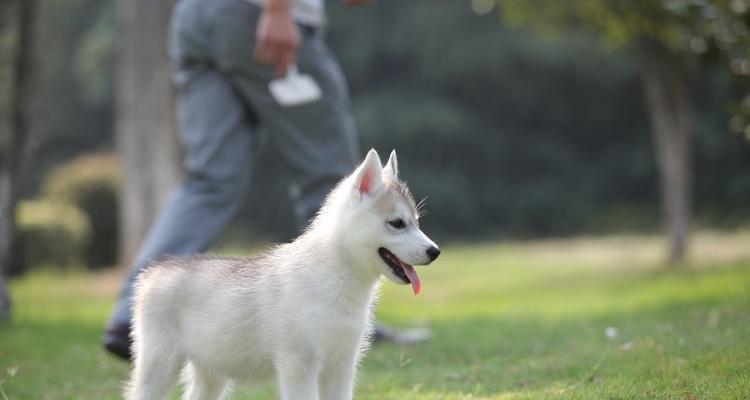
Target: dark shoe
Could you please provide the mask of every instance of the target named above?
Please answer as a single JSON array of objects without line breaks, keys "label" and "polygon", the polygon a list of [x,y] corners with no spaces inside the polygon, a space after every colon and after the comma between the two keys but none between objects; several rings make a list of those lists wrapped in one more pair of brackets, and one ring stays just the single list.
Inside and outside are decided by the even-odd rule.
[{"label": "dark shoe", "polygon": [[132,343],[130,337],[130,324],[126,323],[112,323],[105,331],[103,341],[103,345],[106,350],[112,354],[126,361],[131,361],[131,347]]},{"label": "dark shoe", "polygon": [[415,328],[404,330],[400,330],[377,324],[375,328],[373,339],[374,342],[387,342],[399,345],[408,345],[428,341],[431,336],[431,331],[426,328]]}]

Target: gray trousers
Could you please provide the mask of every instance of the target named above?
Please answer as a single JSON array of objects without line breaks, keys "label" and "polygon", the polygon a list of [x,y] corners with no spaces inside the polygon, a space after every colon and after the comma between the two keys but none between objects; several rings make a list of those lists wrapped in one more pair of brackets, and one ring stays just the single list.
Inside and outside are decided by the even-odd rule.
[{"label": "gray trousers", "polygon": [[206,250],[238,210],[249,187],[258,127],[268,133],[270,144],[276,146],[281,157],[279,161],[290,168],[296,188],[296,217],[303,226],[314,215],[329,190],[343,177],[352,171],[359,156],[358,144],[351,113],[346,82],[338,64],[324,42],[322,30],[301,26],[302,41],[297,60],[300,72],[311,75],[322,89],[323,97],[319,101],[292,107],[281,107],[269,93],[266,85],[274,78],[274,67],[260,64],[254,59],[255,33],[261,9],[243,0],[181,0],[175,4],[170,35],[170,55],[174,68],[174,79],[179,90],[177,103],[178,121],[184,152],[185,179],[181,186],[161,211],[142,247],[123,287],[110,322],[129,322],[132,316],[130,306],[135,278],[151,259],[162,254],[188,254]]}]

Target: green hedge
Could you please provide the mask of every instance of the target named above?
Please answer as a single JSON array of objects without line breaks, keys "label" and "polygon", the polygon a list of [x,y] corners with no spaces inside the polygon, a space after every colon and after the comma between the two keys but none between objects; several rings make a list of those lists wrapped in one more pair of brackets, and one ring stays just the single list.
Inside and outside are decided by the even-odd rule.
[{"label": "green hedge", "polygon": [[49,266],[64,268],[80,264],[84,261],[85,253],[91,238],[91,227],[85,214],[76,207],[63,202],[55,202],[47,200],[21,201],[17,207],[18,240],[15,254],[17,258],[13,268],[7,272],[11,275],[16,275],[34,268]]},{"label": "green hedge", "polygon": [[119,159],[112,153],[102,153],[81,156],[53,170],[46,178],[43,187],[45,197],[54,201],[61,201],[75,206],[82,210],[90,221],[92,232],[92,238],[86,250],[85,264],[90,268],[99,268],[114,265],[117,260],[118,238],[119,190],[122,179],[121,166]]}]

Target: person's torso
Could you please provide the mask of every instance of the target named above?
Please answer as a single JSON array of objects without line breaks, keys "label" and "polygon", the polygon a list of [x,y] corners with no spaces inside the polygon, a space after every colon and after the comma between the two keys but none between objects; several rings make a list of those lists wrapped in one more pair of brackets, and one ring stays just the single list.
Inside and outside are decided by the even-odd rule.
[{"label": "person's torso", "polygon": [[[325,24],[325,19],[324,0],[290,0],[292,4],[292,15],[295,21],[303,25],[307,25],[315,27],[321,26]],[[262,7],[265,0],[245,0]]]}]

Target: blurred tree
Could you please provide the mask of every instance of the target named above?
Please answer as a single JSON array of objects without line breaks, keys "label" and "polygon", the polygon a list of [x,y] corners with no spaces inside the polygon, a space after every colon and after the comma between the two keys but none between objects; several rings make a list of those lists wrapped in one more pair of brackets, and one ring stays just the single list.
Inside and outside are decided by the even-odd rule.
[{"label": "blurred tree", "polygon": [[684,260],[687,251],[691,210],[692,178],[691,160],[692,113],[691,82],[697,57],[704,54],[709,59],[731,65],[741,62],[740,73],[750,76],[750,67],[747,63],[749,37],[748,32],[749,3],[745,0],[711,1],[665,0],[632,1],[626,0],[573,0],[569,1],[545,0],[530,2],[521,0],[472,0],[476,9],[489,10],[496,1],[502,5],[501,13],[509,22],[528,25],[545,32],[576,29],[592,29],[613,45],[628,45],[633,49],[640,63],[641,80],[650,121],[654,148],[660,179],[663,219],[663,224],[669,235],[669,262],[676,263]]},{"label": "blurred tree", "polygon": [[179,146],[176,140],[176,126],[174,118],[174,103],[170,75],[170,67],[166,51],[166,43],[171,5],[171,1],[135,0],[121,0],[120,5],[121,32],[120,36],[117,84],[116,127],[117,147],[122,158],[124,170],[124,185],[121,191],[121,260],[126,263],[132,258],[139,244],[168,194],[173,190],[180,176],[179,159]]},{"label": "blurred tree", "polygon": [[[8,270],[14,259],[13,254],[16,238],[16,209],[18,197],[18,189],[29,152],[30,132],[29,124],[31,115],[36,66],[34,54],[37,16],[37,0],[19,0],[16,5],[18,15],[17,22],[17,30],[13,76],[14,85],[11,96],[11,136],[2,142],[0,165],[0,318],[6,317],[10,314],[11,304],[3,273]],[[0,3],[0,14],[4,9],[7,3]]]},{"label": "blurred tree", "polygon": [[38,142],[33,155],[34,162],[30,167],[29,174],[22,189],[22,196],[31,196],[43,181],[46,171],[81,153],[111,151],[114,143],[114,106],[115,68],[120,27],[117,19],[119,8],[114,0],[46,0],[39,3],[39,32],[37,48],[44,54],[44,63],[39,66],[36,108],[44,111],[35,117],[35,131]]}]

